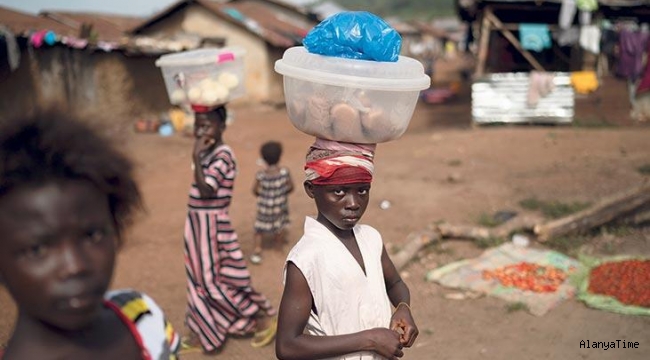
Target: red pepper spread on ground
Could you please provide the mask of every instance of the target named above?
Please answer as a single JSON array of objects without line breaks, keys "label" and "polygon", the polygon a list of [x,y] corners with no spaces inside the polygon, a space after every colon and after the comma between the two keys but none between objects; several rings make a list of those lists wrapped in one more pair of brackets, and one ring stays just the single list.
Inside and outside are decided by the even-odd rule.
[{"label": "red pepper spread on ground", "polygon": [[489,280],[493,279],[499,281],[503,286],[510,287],[515,287],[524,290],[542,293],[555,292],[560,285],[567,279],[567,272],[552,266],[545,266],[537,264],[525,262],[518,263],[505,266],[492,270],[483,270],[482,275],[483,279]]},{"label": "red pepper spread on ground", "polygon": [[646,307],[650,307],[650,260],[624,260],[626,261],[612,262],[605,263],[592,269],[590,273],[588,289],[590,293],[610,296],[615,298],[624,304]]}]

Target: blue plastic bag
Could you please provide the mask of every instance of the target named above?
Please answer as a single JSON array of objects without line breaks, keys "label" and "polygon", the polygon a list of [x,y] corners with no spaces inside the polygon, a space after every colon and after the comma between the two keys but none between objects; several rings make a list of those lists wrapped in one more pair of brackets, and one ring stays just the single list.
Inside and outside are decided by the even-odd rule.
[{"label": "blue plastic bag", "polygon": [[312,29],[303,40],[303,44],[309,53],[346,58],[378,61],[397,62],[401,49],[401,37],[397,31],[392,28],[381,18],[369,12],[361,11],[351,11],[338,13],[327,18]]}]

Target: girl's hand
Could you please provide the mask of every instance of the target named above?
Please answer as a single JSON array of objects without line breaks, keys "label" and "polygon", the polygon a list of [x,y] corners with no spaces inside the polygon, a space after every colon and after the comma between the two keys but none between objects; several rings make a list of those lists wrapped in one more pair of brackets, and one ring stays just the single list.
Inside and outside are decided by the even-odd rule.
[{"label": "girl's hand", "polygon": [[392,330],[385,328],[376,328],[365,331],[372,346],[371,350],[376,353],[390,360],[396,360],[404,355],[402,350],[403,346],[400,342],[400,338],[398,333]]},{"label": "girl's hand", "polygon": [[208,149],[215,144],[215,140],[213,138],[205,137],[200,137],[196,139],[194,146],[193,154],[195,158],[197,158]]},{"label": "girl's hand", "polygon": [[404,347],[411,347],[418,335],[419,331],[414,321],[409,308],[405,303],[399,303],[391,319],[390,325],[390,329],[398,333],[399,334],[400,342]]}]

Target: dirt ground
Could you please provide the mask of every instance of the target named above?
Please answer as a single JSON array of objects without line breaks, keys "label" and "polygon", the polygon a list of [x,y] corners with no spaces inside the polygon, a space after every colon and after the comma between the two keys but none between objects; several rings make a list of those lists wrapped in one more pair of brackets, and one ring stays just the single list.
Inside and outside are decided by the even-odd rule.
[{"label": "dirt ground", "polygon": [[[379,145],[376,157],[376,174],[371,193],[371,202],[363,220],[381,232],[389,250],[399,247],[410,232],[423,229],[430,223],[441,220],[462,224],[477,224],[480,217],[503,209],[524,212],[518,202],[527,198],[566,202],[593,202],[604,196],[629,188],[647,179],[637,168],[650,163],[650,126],[629,122],[625,104],[608,97],[618,90],[613,86],[578,102],[576,120],[584,126],[470,126],[469,95],[447,105],[419,104],[406,134],[399,140]],[[536,317],[524,311],[508,311],[505,301],[489,297],[467,300],[447,300],[444,295],[455,291],[424,280],[427,271],[450,262],[479,255],[483,251],[471,241],[448,241],[429,250],[402,272],[412,292],[412,308],[421,333],[413,348],[406,350],[404,359],[650,359],[650,318],[627,316],[591,309],[575,299],[565,301],[542,317]],[[128,234],[127,244],[120,254],[113,288],[132,287],[148,293],[162,306],[177,329],[184,334],[185,286],[182,251],[182,235],[188,186],[191,180],[190,159],[192,139],[178,135],[166,139],[155,135],[129,134],[122,137],[124,148],[136,162],[147,209]],[[225,134],[226,141],[235,149],[240,168],[231,212],[244,252],[251,253],[255,204],[251,190],[260,144],[269,139],[282,140],[285,150],[282,163],[291,169],[297,184],[301,183],[304,154],[313,139],[291,127],[284,109],[256,106],[234,108],[235,121]],[[290,199],[291,214],[290,243],[282,249],[267,247],[263,264],[250,267],[254,285],[278,305],[281,294],[281,274],[285,254],[300,236],[304,217],[315,213],[315,208],[299,186]],[[650,228],[606,233],[591,238],[583,250],[592,253],[621,253],[650,255]],[[251,349],[248,339],[230,339],[218,359],[274,359],[274,348]],[[0,344],[8,339],[16,309],[4,289],[0,289]],[[599,341],[627,340],[639,343],[639,349],[580,349],[580,340]],[[200,354],[190,354],[183,359],[208,359]],[[384,199],[391,203],[387,210],[379,206]]]}]

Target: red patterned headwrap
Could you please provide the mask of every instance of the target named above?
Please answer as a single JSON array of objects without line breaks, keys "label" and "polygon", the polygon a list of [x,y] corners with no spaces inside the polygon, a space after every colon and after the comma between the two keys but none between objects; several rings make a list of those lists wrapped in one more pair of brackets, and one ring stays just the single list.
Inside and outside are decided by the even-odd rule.
[{"label": "red patterned headwrap", "polygon": [[317,138],[315,142],[311,146],[306,157],[305,171],[306,179],[316,185],[338,185],[358,183],[371,183],[374,170],[373,160],[376,144],[356,144],[339,142]]}]

